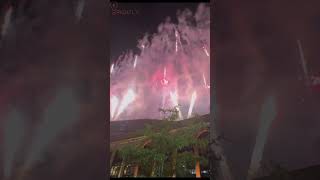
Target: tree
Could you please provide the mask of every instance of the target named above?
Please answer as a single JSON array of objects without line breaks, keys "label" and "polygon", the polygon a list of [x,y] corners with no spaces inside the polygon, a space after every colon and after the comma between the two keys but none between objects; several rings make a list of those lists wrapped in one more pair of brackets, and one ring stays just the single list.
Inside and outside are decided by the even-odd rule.
[{"label": "tree", "polygon": [[197,134],[201,129],[207,128],[207,125],[198,120],[199,117],[195,117],[195,120],[183,127],[177,127],[175,121],[179,118],[177,107],[172,108],[174,109],[160,109],[158,110],[164,114],[164,118],[162,122],[156,126],[146,125],[144,132],[145,140],[142,144],[123,146],[119,152],[122,159],[126,164],[135,165],[139,165],[140,176],[168,177],[177,176],[186,177],[191,175],[189,170],[194,168],[197,161],[199,161],[203,165],[207,165],[208,161],[204,158],[189,151],[184,151],[184,149],[196,147],[199,149],[206,149],[208,145],[208,140],[204,139],[198,139]]}]

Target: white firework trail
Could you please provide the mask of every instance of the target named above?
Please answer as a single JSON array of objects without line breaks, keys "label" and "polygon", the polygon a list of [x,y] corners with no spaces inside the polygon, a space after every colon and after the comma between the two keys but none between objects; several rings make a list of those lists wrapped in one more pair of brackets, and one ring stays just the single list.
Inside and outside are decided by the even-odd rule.
[{"label": "white firework trail", "polygon": [[83,15],[83,13],[85,5],[85,0],[79,0],[76,7],[75,14],[76,17],[78,22],[80,21]]},{"label": "white firework trail", "polygon": [[113,97],[109,100],[111,100],[110,104],[111,102],[111,108],[110,106],[111,110],[110,108],[111,112],[111,120],[114,116],[119,103],[119,99],[115,96],[111,96]]},{"label": "white firework trail", "polygon": [[208,88],[209,90],[210,86],[211,85],[207,85],[206,79],[204,73],[202,74],[205,88]]},{"label": "white firework trail", "polygon": [[263,155],[264,148],[267,141],[268,133],[270,127],[276,115],[275,105],[273,97],[269,97],[266,101],[262,108],[261,118],[260,121],[260,126],[257,137],[256,138],[256,143],[254,147],[251,162],[248,173],[248,175],[247,179],[250,180],[255,179],[260,168],[260,165]]},{"label": "white firework trail", "polygon": [[67,128],[74,124],[79,119],[80,107],[79,103],[76,98],[72,89],[68,88],[63,88],[57,95],[53,101],[48,107],[45,113],[44,112],[43,122],[38,128],[34,135],[31,145],[29,147],[23,169],[28,169],[32,167],[36,161],[40,160],[45,152],[47,147]]},{"label": "white firework trail", "polygon": [[133,68],[134,67],[135,70],[137,64],[138,58],[137,54],[135,57],[134,64]]},{"label": "white firework trail", "polygon": [[310,86],[310,79],[308,73],[307,63],[304,55],[303,49],[301,43],[300,39],[299,41],[298,39],[297,42],[299,50],[300,58],[303,71],[304,75],[304,79],[305,79],[307,87],[309,84]]},{"label": "white firework trail", "polygon": [[5,37],[6,36],[11,26],[11,21],[13,10],[13,9],[11,6],[6,12],[5,14],[3,26],[2,24],[1,35],[3,37]]},{"label": "white firework trail", "polygon": [[114,64],[112,64],[110,70],[110,74],[112,74],[114,70]]},{"label": "white firework trail", "polygon": [[178,45],[179,43],[182,48],[182,46],[180,38],[179,33],[176,29],[175,31],[175,39],[176,37],[175,48],[176,52],[178,52]]},{"label": "white firework trail", "polygon": [[4,158],[4,174],[5,178],[9,178],[12,174],[12,170],[16,154],[21,146],[22,141],[24,136],[24,132],[25,124],[23,120],[23,116],[18,111],[14,110],[9,114],[7,119],[6,121],[6,125],[4,129]]},{"label": "white firework trail", "polygon": [[197,96],[196,91],[194,91],[191,98],[189,109],[187,118],[190,118],[192,114],[193,109],[196,99]]},{"label": "white firework trail", "polygon": [[178,107],[179,105],[178,100],[178,96],[177,91],[173,92],[170,92],[171,103],[172,101],[173,106],[177,107],[177,109],[179,113],[179,120],[182,120],[183,118],[180,108]]},{"label": "white firework trail", "polygon": [[207,47],[203,47],[205,53],[209,58],[210,56],[210,55],[207,49],[205,48]]},{"label": "white firework trail", "polygon": [[123,111],[124,113],[124,111],[128,106],[130,104],[135,100],[136,96],[135,92],[131,89],[129,89],[122,99],[120,104],[118,110],[117,114],[114,119],[116,120]]}]

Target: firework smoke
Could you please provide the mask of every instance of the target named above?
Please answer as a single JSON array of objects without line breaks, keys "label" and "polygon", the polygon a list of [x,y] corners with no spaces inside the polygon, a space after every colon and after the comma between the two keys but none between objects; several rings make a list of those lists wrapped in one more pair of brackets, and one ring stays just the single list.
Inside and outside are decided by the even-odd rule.
[{"label": "firework smoke", "polygon": [[38,129],[34,137],[32,142],[31,147],[28,152],[29,153],[26,160],[25,164],[25,168],[29,168],[37,161],[41,159],[41,156],[44,152],[49,144],[52,143],[59,134],[66,128],[74,123],[78,119],[79,109],[79,103],[74,99],[72,89],[62,89],[55,99],[49,106],[46,112],[45,111],[44,121]]},{"label": "firework smoke", "polygon": [[190,118],[191,117],[193,108],[195,103],[196,97],[196,92],[193,92],[190,103],[188,114],[188,118]]},{"label": "firework smoke", "polygon": [[269,97],[266,101],[262,108],[261,118],[260,122],[260,126],[257,137],[256,138],[256,143],[253,152],[248,174],[248,180],[250,180],[256,178],[257,174],[258,171],[260,167],[260,163],[262,159],[264,147],[266,143],[268,135],[268,132],[272,122],[274,120],[276,113],[274,101],[273,97]]},{"label": "firework smoke", "polygon": [[[177,100],[180,106],[180,114],[187,116],[190,103],[190,96],[195,90],[197,93],[197,102],[192,110],[198,114],[208,114],[210,111],[210,101],[207,82],[205,88],[203,85],[203,74],[210,74],[210,61],[208,61],[208,57],[204,51],[203,47],[210,48],[210,8],[205,4],[200,4],[196,12],[194,13],[187,9],[181,11],[177,10],[177,17],[178,23],[173,23],[169,17],[158,26],[158,32],[147,34],[139,40],[137,46],[141,52],[137,54],[133,53],[133,50],[129,50],[122,54],[116,59],[113,60],[114,64],[110,83],[110,91],[112,95],[122,98],[126,91],[131,87],[131,83],[134,82],[134,103],[133,103],[119,111],[118,107],[117,120],[129,119],[154,118],[161,117],[158,112],[159,107],[166,108],[171,108],[172,100],[169,93],[179,95]],[[139,59],[139,66],[136,64]]]},{"label": "firework smoke", "polygon": [[5,137],[4,144],[4,149],[5,147],[4,156],[4,174],[5,178],[9,178],[11,175],[12,170],[16,154],[19,149],[20,144],[21,145],[24,134],[25,125],[22,119],[22,115],[14,109],[8,116],[7,120],[6,121],[6,126],[4,129],[4,139]]},{"label": "firework smoke", "polygon": [[4,38],[7,34],[9,30],[11,25],[11,21],[13,10],[14,9],[10,6],[8,10],[6,11],[4,19],[4,22],[1,29],[1,37]]}]

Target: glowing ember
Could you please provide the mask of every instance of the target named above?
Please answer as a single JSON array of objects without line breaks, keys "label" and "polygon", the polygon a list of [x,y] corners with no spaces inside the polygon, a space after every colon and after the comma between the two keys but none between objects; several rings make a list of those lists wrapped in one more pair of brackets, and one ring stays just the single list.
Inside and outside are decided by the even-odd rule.
[{"label": "glowing ember", "polygon": [[135,100],[136,96],[136,95],[132,89],[129,89],[125,95],[124,96],[119,106],[117,114],[114,119],[117,119],[122,112],[124,112],[124,111],[128,106],[130,104]]},{"label": "glowing ember", "polygon": [[188,114],[188,116],[186,117],[190,118],[192,114],[193,109],[195,102],[196,98],[197,94],[196,96],[196,91],[194,91],[192,95],[190,104]]},{"label": "glowing ember", "polygon": [[119,101],[117,97],[116,96],[112,96],[111,99],[111,108],[110,106],[111,110],[111,118],[113,118],[115,114],[116,108],[118,107]]}]

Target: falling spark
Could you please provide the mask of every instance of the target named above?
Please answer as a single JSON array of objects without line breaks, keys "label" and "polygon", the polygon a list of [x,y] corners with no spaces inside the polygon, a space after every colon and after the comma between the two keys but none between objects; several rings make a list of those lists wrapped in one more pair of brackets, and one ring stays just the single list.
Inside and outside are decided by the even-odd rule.
[{"label": "falling spark", "polygon": [[136,95],[132,89],[129,89],[125,95],[124,96],[122,100],[118,109],[117,116],[116,114],[115,118],[116,120],[119,116],[128,106],[130,104],[135,100],[136,96]]},{"label": "falling spark", "polygon": [[76,8],[75,15],[77,19],[77,21],[80,21],[82,17],[84,8],[85,6],[85,0],[79,0]]},{"label": "falling spark", "polygon": [[205,53],[209,58],[210,55],[207,49],[205,48],[207,47],[203,47]]},{"label": "falling spark", "polygon": [[6,124],[6,128],[4,128],[4,138],[5,136],[4,145],[5,150],[4,155],[4,174],[6,178],[10,177],[11,176],[12,168],[15,159],[13,158],[15,157],[24,136],[24,127],[25,125],[22,119],[22,117],[20,113],[15,110],[9,114]]},{"label": "falling spark", "polygon": [[257,137],[256,138],[256,144],[255,144],[250,165],[248,175],[248,180],[255,179],[260,168],[260,163],[262,159],[264,147],[266,143],[270,126],[276,115],[276,113],[274,101],[273,97],[269,97],[266,101],[262,108],[262,110],[260,122],[260,126]]},{"label": "falling spark", "polygon": [[204,73],[203,72],[203,77],[205,88],[207,85]]},{"label": "falling spark", "polygon": [[113,118],[115,114],[116,108],[118,107],[119,101],[117,97],[116,96],[112,96],[111,101],[111,118]]},{"label": "falling spark", "polygon": [[170,94],[171,101],[173,105],[173,106],[177,107],[177,109],[179,113],[179,119],[182,120],[183,118],[182,114],[179,107],[177,106],[179,106],[178,101],[178,96],[177,92],[172,93],[171,91]]},{"label": "falling spark", "polygon": [[135,57],[134,64],[134,68],[136,68],[138,58],[137,54]]},{"label": "falling spark", "polygon": [[204,73],[203,74],[203,79],[205,88],[206,88],[210,89],[210,85],[207,85],[206,79]]},{"label": "falling spark", "polygon": [[4,22],[2,26],[1,36],[4,37],[5,37],[8,32],[11,25],[11,19],[12,17],[13,9],[14,8],[10,7],[9,8],[6,12],[4,19]]},{"label": "falling spark", "polygon": [[111,65],[110,73],[112,74],[114,70],[114,64]]},{"label": "falling spark", "polygon": [[178,41],[177,40],[178,36],[177,31],[175,31],[175,35],[176,39],[175,46],[176,52],[178,52]]},{"label": "falling spark", "polygon": [[175,36],[176,40],[175,44],[176,52],[178,52],[178,45],[179,43],[181,47],[182,45],[180,39],[180,38],[179,34],[177,30],[175,30]]},{"label": "falling spark", "polygon": [[310,82],[308,74],[307,62],[306,61],[303,50],[301,43],[301,41],[299,40],[297,40],[299,51],[301,63],[304,75],[304,77],[306,81],[306,85],[308,86]]},{"label": "falling spark", "polygon": [[190,104],[188,114],[188,118],[190,118],[192,113],[196,98],[197,94],[196,96],[196,91],[194,91],[192,95]]}]

